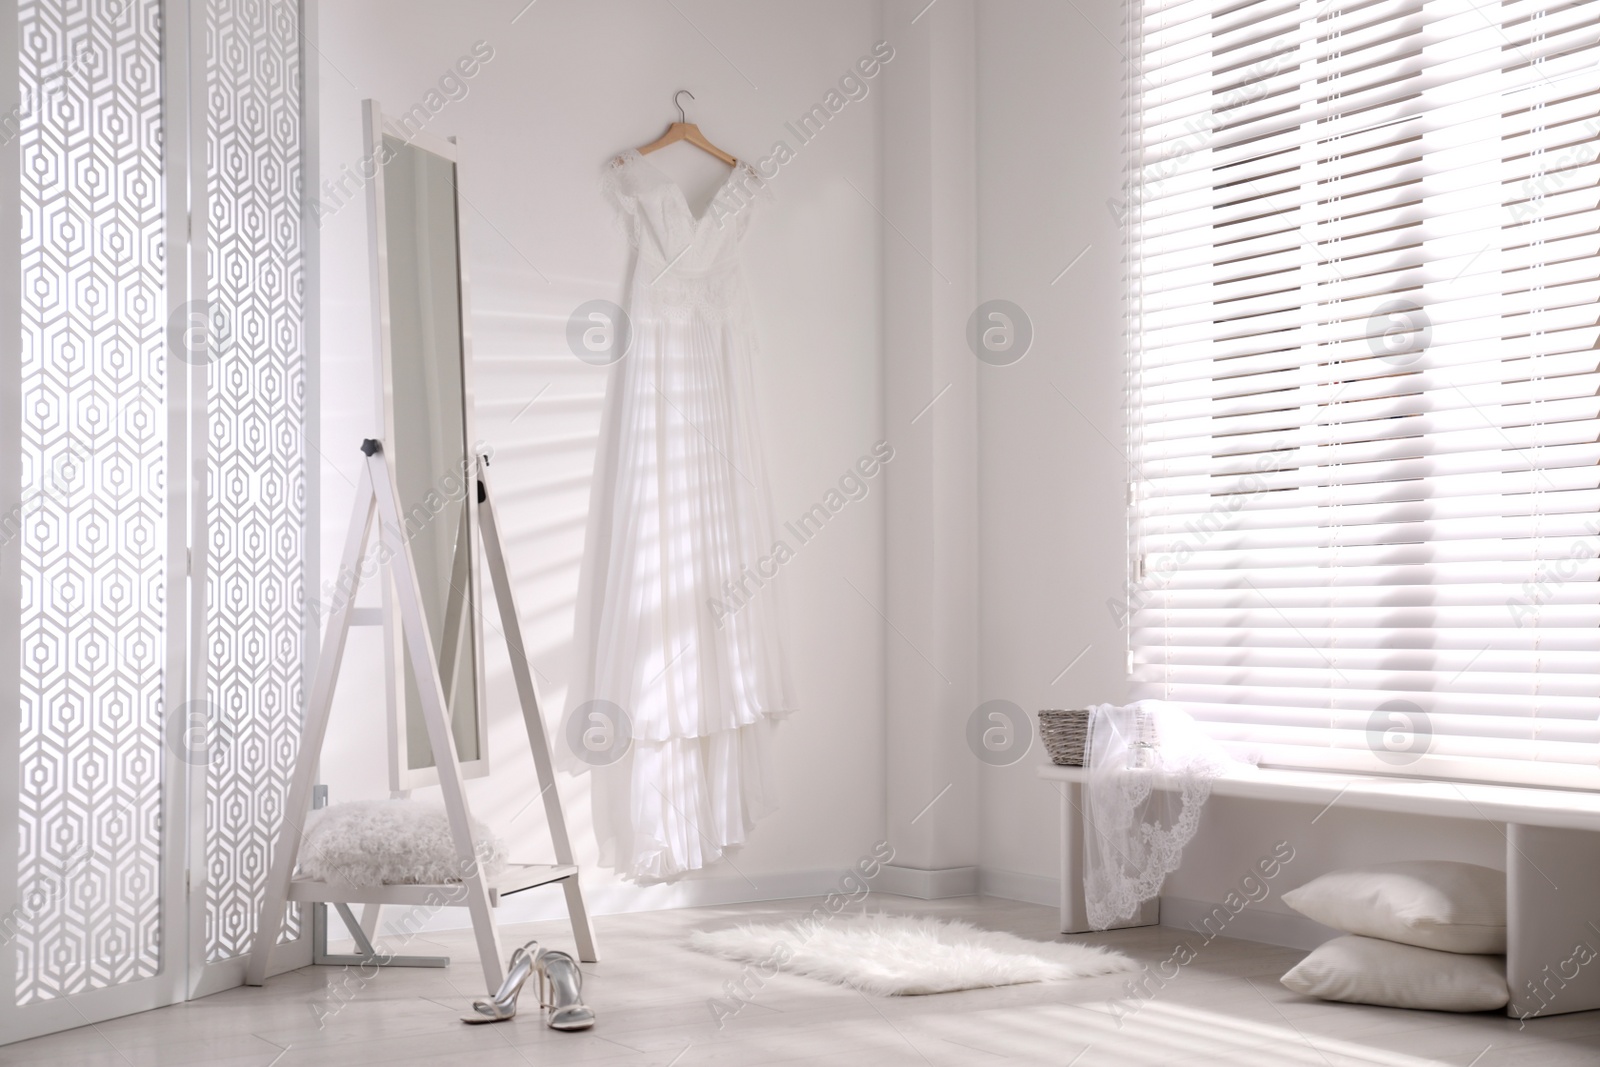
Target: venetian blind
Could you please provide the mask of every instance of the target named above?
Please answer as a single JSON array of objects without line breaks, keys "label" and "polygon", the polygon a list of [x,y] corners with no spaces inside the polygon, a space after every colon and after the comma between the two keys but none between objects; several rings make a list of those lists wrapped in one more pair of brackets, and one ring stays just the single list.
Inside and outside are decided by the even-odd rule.
[{"label": "venetian blind", "polygon": [[1600,4],[1581,2],[1133,0],[1129,106],[1130,464],[1132,574],[1113,610],[1127,624],[1136,694],[1181,701],[1217,735],[1272,762],[1600,787],[1600,171]]}]

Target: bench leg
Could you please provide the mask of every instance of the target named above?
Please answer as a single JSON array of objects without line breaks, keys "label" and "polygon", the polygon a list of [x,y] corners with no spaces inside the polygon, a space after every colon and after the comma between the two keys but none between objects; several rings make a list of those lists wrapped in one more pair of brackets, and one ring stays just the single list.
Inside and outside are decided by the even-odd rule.
[{"label": "bench leg", "polygon": [[1507,979],[1511,997],[1507,1014],[1524,1019],[1600,1008],[1600,832],[1508,824],[1507,829],[1507,910],[1508,930]]},{"label": "bench leg", "polygon": [[[1060,849],[1060,928],[1062,933],[1075,934],[1091,931],[1083,889],[1085,828],[1083,816],[1083,786],[1081,782],[1053,782],[1060,793],[1061,844]],[[1112,929],[1159,925],[1159,898],[1146,902],[1132,919],[1113,924]]]}]

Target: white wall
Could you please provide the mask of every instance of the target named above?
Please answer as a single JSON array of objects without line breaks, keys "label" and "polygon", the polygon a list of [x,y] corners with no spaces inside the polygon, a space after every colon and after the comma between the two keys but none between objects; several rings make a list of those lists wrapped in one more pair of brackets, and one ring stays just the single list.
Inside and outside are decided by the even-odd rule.
[{"label": "white wall", "polygon": [[[626,247],[596,189],[600,167],[616,151],[655,139],[671,117],[675,89],[694,91],[689,113],[713,140],[742,157],[761,156],[879,40],[876,3],[614,2],[539,0],[512,23],[526,0],[445,4],[420,0],[321,0],[322,172],[329,179],[360,158],[360,100],[374,96],[393,114],[418,103],[478,40],[494,55],[425,129],[459,137],[480,436],[490,441],[523,621],[553,729],[566,705],[577,587],[605,374],[578,361],[567,348],[564,331],[572,309],[591,298],[621,299]],[[851,504],[784,569],[801,712],[781,726],[774,768],[781,806],[732,860],[676,888],[625,890],[596,861],[587,778],[561,774],[560,786],[589,885],[602,910],[818,890],[884,835],[882,624],[844,579],[881,602],[883,494],[876,485],[864,502]],[[882,245],[878,215],[865,198],[879,188],[879,85],[863,101],[850,104],[771,184],[777,200],[752,227],[745,250],[764,343],[756,374],[777,514],[792,517],[816,502],[883,435],[880,339]],[[347,517],[359,438],[374,432],[366,208],[362,192],[323,225],[323,553],[331,577]],[[323,768],[337,799],[386,795],[379,642],[369,629],[354,636]],[[524,808],[537,791],[504,654],[491,645],[488,660],[493,774],[469,785],[474,813],[507,836],[543,843],[541,805]],[[696,192],[720,174],[692,149],[679,145],[652,158]],[[523,897],[512,905],[522,915],[557,907]]]},{"label": "white wall", "polygon": [[[1029,711],[1119,700],[1124,696],[1125,640],[1104,604],[1121,582],[1125,530],[1119,236],[1106,202],[1119,183],[1121,54],[1094,29],[1118,40],[1118,0],[1084,0],[1076,6],[1036,0],[981,4],[978,32],[979,299],[1009,299],[1027,311],[1036,332],[1033,349],[1013,366],[980,368],[982,697],[1013,700]],[[990,873],[1011,872],[1048,897],[1057,876],[1055,792],[1034,773],[1046,760],[1041,747],[1016,765],[983,771],[983,865]]]},{"label": "white wall", "polygon": [[[1122,196],[1121,10],[1119,0],[1009,0],[980,4],[978,29],[979,299],[1009,298],[1029,312],[1037,332],[1034,351],[1013,367],[983,367],[980,381],[983,697],[1012,699],[1028,710],[1119,701],[1126,697],[1125,638],[1105,604],[1118,594],[1125,570],[1125,517],[1120,237],[1108,200]],[[1501,867],[1506,847],[1498,827],[1485,821],[1419,819],[1219,799],[1208,806],[1199,834],[1164,889],[1163,921],[1179,925],[1203,912],[1194,902],[1219,902],[1275,843],[1288,840],[1296,850],[1278,892],[1336,867],[1401,858],[1453,858]],[[1048,761],[1041,747],[1012,768],[985,768],[982,791],[984,884],[990,891],[1053,902],[1058,860],[1056,794],[1034,772]],[[1294,920],[1274,895],[1241,921],[1237,930],[1294,944],[1316,943],[1322,929]]]},{"label": "white wall", "polygon": [[[725,148],[757,157],[881,38],[912,59],[965,4],[909,21],[922,4],[739,2],[540,0],[512,24],[524,0],[451,5],[387,0],[321,0],[322,170],[330,178],[359,159],[359,100],[374,95],[394,112],[416,103],[480,39],[495,51],[462,100],[447,103],[427,129],[460,136],[481,432],[495,447],[497,480],[509,511],[516,584],[552,726],[565,706],[579,566],[604,377],[566,351],[566,317],[586,299],[620,297],[625,248],[594,188],[599,166],[618,149],[653,139],[669,117],[673,89],[694,90],[691,114]],[[1125,529],[1119,231],[1108,202],[1121,194],[1121,60],[1119,0],[1010,0],[976,4],[976,300],[1011,299],[1028,311],[1036,336],[1030,355],[1012,367],[977,366],[979,700],[1009,699],[1029,711],[1124,699],[1125,637],[1105,605],[1122,584]],[[921,287],[910,246],[960,222],[963,206],[933,200],[950,176],[919,183],[890,173],[889,152],[950,143],[913,94],[937,91],[931,58],[887,68],[865,102],[850,105],[775,181],[778,202],[753,230],[746,251],[766,343],[757,373],[778,514],[798,514],[880,437],[906,439],[913,386],[885,394],[884,308]],[[727,864],[672,889],[625,890],[604,870],[589,875],[603,910],[815,891],[886,830],[885,669],[897,654],[921,669],[848,582],[891,610],[881,484],[786,567],[790,628],[804,712],[783,726],[775,769],[783,806]],[[1500,863],[1504,847],[1498,827],[1216,801],[1167,892],[1169,921],[1222,898],[1254,861],[1283,839],[1298,850],[1282,889],[1338,865],[1421,854]],[[345,521],[357,439],[373,431],[365,205],[360,195],[324,222],[324,555],[330,571]],[[1015,766],[980,769],[978,858],[985,892],[1053,902],[1057,872],[1056,794],[1034,774],[1047,759],[1039,747]],[[358,633],[324,765],[337,797],[384,795],[386,784],[376,633]],[[532,780],[503,655],[490,647],[492,777],[471,784],[474,810],[504,834],[539,839],[539,806],[521,815]],[[596,861],[586,779],[561,776],[583,863]],[[1253,933],[1301,944],[1321,936],[1271,899]],[[710,161],[679,148],[655,157],[694,190],[720,176]],[[963,861],[966,801],[943,831],[923,866]],[[924,320],[947,334],[970,310],[932,303]],[[891,130],[880,106],[891,83],[910,100]],[[899,361],[910,383],[923,373],[910,349]],[[920,809],[925,782],[916,781],[899,803]],[[958,715],[939,713],[926,728],[956,729]],[[950,380],[936,357],[926,373]]]},{"label": "white wall", "polygon": [[886,230],[884,307],[885,412],[898,459],[887,475],[885,620],[892,632],[886,644],[887,791],[889,839],[897,853],[880,886],[920,895],[949,895],[977,890],[979,764],[966,744],[965,725],[978,704],[977,363],[965,340],[965,325],[974,305],[976,217],[974,3],[970,0],[948,0],[934,7],[921,0],[889,0],[884,5],[884,31],[901,55],[884,92],[883,203]]}]

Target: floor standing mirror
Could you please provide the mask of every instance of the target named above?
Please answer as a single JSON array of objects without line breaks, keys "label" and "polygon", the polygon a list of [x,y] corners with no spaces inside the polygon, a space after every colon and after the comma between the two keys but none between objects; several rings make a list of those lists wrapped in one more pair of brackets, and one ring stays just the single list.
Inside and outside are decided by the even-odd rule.
[{"label": "floor standing mirror", "polygon": [[[374,332],[379,341],[378,404],[403,522],[400,533],[410,544],[452,720],[452,733],[464,777],[488,774],[480,612],[482,602],[477,517],[468,490],[473,488],[472,371],[466,277],[460,253],[455,143],[418,132],[404,139],[373,124],[377,106],[369,101],[368,129],[381,163],[372,185],[373,215]],[[386,587],[384,614],[391,788],[401,792],[439,781],[422,714],[415,666],[405,647],[392,595]]]},{"label": "floor standing mirror", "polygon": [[[364,104],[364,128],[374,174],[368,185],[374,307],[384,437],[359,442],[365,460],[337,581],[344,595],[330,615],[308,702],[302,738],[246,978],[251,985],[264,982],[288,901],[313,907],[313,962],[365,966],[441,966],[440,957],[398,957],[373,945],[381,905],[461,906],[469,909],[488,990],[494,992],[504,975],[504,957],[490,910],[505,896],[547,884],[562,886],[580,959],[598,958],[565,820],[533,670],[526,653],[495,507],[487,454],[473,437],[467,304],[459,223],[456,145],[417,133],[403,138],[387,131],[377,103]],[[458,882],[354,886],[293,876],[358,587],[380,575],[384,593],[392,789],[398,793],[438,785],[463,871]],[[509,840],[510,862],[503,871],[486,871],[477,863],[464,779],[488,773],[482,576],[491,582],[512,677],[537,775],[525,785],[530,801],[542,799],[555,863],[525,862],[518,839]],[[355,942],[355,953],[331,956],[326,949],[327,906],[337,908]],[[368,906],[359,921],[350,909],[354,903]]]}]

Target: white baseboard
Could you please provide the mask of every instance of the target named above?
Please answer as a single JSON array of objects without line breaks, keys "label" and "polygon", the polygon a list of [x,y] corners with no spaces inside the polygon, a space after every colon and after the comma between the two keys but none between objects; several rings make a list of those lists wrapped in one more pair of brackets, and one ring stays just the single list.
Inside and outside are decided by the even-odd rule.
[{"label": "white baseboard", "polygon": [[[649,886],[622,884],[585,888],[585,900],[592,915],[618,914],[821,896],[837,890],[844,871],[835,868],[753,875],[749,880],[735,874],[683,879],[674,883]],[[503,898],[495,912],[497,924],[566,919],[565,897],[558,885],[551,884]],[[405,916],[405,927],[417,931],[467,929],[472,925],[466,908],[448,907],[434,910],[431,914]],[[381,932],[392,935],[403,928],[395,925],[409,909],[385,908]],[[342,925],[336,912],[330,910],[330,937],[338,939]],[[882,890],[881,877],[873,881],[873,890]]]},{"label": "white baseboard", "polygon": [[[1233,916],[1221,904],[1161,895],[1161,925],[1201,933],[1253,941],[1288,948],[1311,950],[1329,939],[1339,936],[1339,932],[1296,914],[1264,910],[1252,904]],[[1225,923],[1221,916],[1228,916]]]},{"label": "white baseboard", "polygon": [[[1308,951],[1337,936],[1339,932],[1296,914],[1262,909],[1253,904],[1232,916],[1220,903],[1200,901],[1163,894],[1159,899],[1160,925],[1170,927]],[[1059,879],[1001,869],[985,867],[980,870],[980,891],[982,895],[1054,907],[1059,906]],[[1218,913],[1230,916],[1225,924],[1217,917]]]},{"label": "white baseboard", "polygon": [[981,895],[1047,906],[1053,908],[1059,907],[1060,893],[1060,879],[989,867],[982,867],[979,873],[979,891]]},{"label": "white baseboard", "polygon": [[[586,900],[594,916],[824,896],[837,890],[842,871],[830,868],[756,875],[749,879],[725,875],[688,879],[672,884],[645,887],[622,884],[586,889]],[[871,884],[873,892],[929,900],[976,894],[1053,907],[1059,904],[1059,882],[1054,878],[1002,869],[969,867],[934,870],[884,866]],[[1309,951],[1338,933],[1301,916],[1249,906],[1223,924],[1215,916],[1221,904],[1164,895],[1160,898],[1161,925]],[[566,919],[564,896],[556,885],[530,890],[502,900],[495,917],[500,924]],[[385,909],[384,932],[393,936],[402,917],[412,930],[453,930],[471,927],[466,909],[451,907],[423,916],[403,916],[403,908]],[[341,926],[337,913],[330,909],[330,936],[338,940]]]},{"label": "white baseboard", "polygon": [[[1253,904],[1232,916],[1220,903],[1200,901],[1163,894],[1159,899],[1160,925],[1284,947],[1308,951],[1337,936],[1339,932],[1296,914],[1263,909]],[[980,869],[980,891],[982,895],[1054,907],[1059,906],[1059,879],[995,868]],[[1219,912],[1230,917],[1226,923],[1217,918]]]},{"label": "white baseboard", "polygon": [[[586,902],[594,916],[823,896],[838,889],[843,871],[831,868],[757,875],[748,880],[731,874],[682,880],[673,884],[644,887],[625,884],[586,888]],[[871,884],[873,892],[923,899],[936,899],[980,894],[1054,907],[1058,900],[1058,882],[1051,878],[991,868],[955,868],[931,871],[885,865]],[[503,924],[566,919],[564,896],[557,886],[535,888],[502,900],[496,912],[496,921]],[[428,916],[406,916],[406,926],[414,930],[450,930],[471,928],[465,908],[440,908]],[[405,909],[386,908],[382,932],[392,936],[401,930],[397,924]],[[339,940],[342,924],[336,912],[329,910],[330,936]]]},{"label": "white baseboard", "polygon": [[976,895],[979,891],[979,867],[960,867],[929,870],[889,865],[884,865],[873,884],[876,890],[891,894],[927,900]]}]

